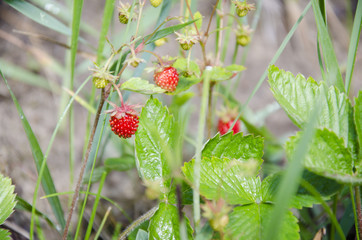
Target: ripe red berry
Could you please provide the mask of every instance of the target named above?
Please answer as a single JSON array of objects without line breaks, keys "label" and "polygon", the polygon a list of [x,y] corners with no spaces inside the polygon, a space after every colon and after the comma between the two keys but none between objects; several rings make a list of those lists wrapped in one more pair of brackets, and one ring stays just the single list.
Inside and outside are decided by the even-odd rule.
[{"label": "ripe red berry", "polygon": [[128,113],[126,113],[123,117],[119,118],[115,116],[111,116],[110,120],[110,125],[113,132],[120,137],[126,138],[130,138],[133,134],[134,135],[137,130],[139,121],[139,117],[136,115]]},{"label": "ripe red berry", "polygon": [[154,75],[154,80],[157,85],[163,89],[167,90],[167,91],[171,92],[175,91],[176,88],[178,84],[179,78],[179,76],[176,69],[173,67],[170,66],[163,69],[159,72],[156,72]]},{"label": "ripe red berry", "polygon": [[[233,123],[235,119],[231,119],[230,121],[226,122],[225,122],[221,119],[219,119],[218,126],[218,130],[222,136],[223,135],[226,134]],[[232,129],[232,130],[234,134],[239,132],[240,130],[240,121],[238,120]]]}]

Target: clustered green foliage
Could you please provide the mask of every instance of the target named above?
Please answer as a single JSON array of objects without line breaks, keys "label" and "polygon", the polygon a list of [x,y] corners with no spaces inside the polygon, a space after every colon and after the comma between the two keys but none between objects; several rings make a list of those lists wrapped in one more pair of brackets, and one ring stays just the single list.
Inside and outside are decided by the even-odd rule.
[{"label": "clustered green foliage", "polygon": [[[328,237],[334,240],[335,230],[343,240],[354,223],[357,230],[357,221],[347,224],[343,229],[336,216],[336,209],[331,210],[327,203],[332,200],[347,199],[353,206],[353,213],[360,211],[361,202],[359,188],[362,183],[362,91],[353,99],[349,98],[350,80],[344,83],[326,26],[323,2],[314,0],[306,6],[306,10],[313,5],[325,68],[321,65],[324,80],[320,82],[284,71],[271,64],[267,70],[269,84],[274,97],[291,120],[300,130],[285,142],[286,169],[278,169],[271,173],[265,171],[267,164],[274,164],[271,160],[281,144],[265,127],[259,127],[248,118],[244,105],[235,100],[231,82],[246,68],[234,59],[226,66],[222,46],[228,46],[228,42],[219,35],[225,31],[228,39],[233,26],[238,30],[235,34],[235,57],[239,48],[246,47],[252,39],[252,32],[245,24],[247,14],[256,7],[244,1],[225,1],[230,5],[230,14],[221,12],[224,1],[217,1],[214,10],[217,28],[212,30],[203,20],[200,12],[192,13],[190,1],[186,0],[184,15],[180,22],[165,28],[164,23],[175,20],[165,17],[172,6],[171,1],[150,1],[153,7],[162,6],[158,23],[153,32],[143,35],[139,31],[139,26],[146,1],[133,1],[132,5],[120,5],[119,20],[129,28],[133,21],[137,21],[135,35],[117,49],[109,42],[112,54],[104,61],[103,50],[111,17],[105,14],[113,11],[114,3],[107,0],[96,65],[93,71],[93,82],[101,98],[98,109],[102,110],[106,99],[114,101],[114,96],[118,93],[122,106],[129,94],[141,94],[147,97],[139,116],[139,124],[134,138],[117,142],[121,149],[120,157],[108,158],[95,165],[100,144],[110,139],[103,133],[108,117],[97,110],[94,129],[89,138],[84,163],[68,217],[65,218],[46,160],[61,122],[84,85],[88,83],[89,79],[74,93],[60,118],[47,150],[44,155],[28,122],[5,77],[1,74],[10,92],[20,116],[33,153],[35,164],[39,175],[32,205],[19,198],[18,208],[33,212],[29,236],[33,239],[35,216],[45,219],[52,228],[56,225],[47,217],[36,209],[37,194],[41,184],[51,206],[64,240],[74,234],[69,232],[69,226],[82,183],[87,186],[74,238],[79,238],[83,214],[91,183],[100,182],[85,238],[90,239],[98,204],[101,197],[121,208],[111,200],[100,195],[110,171],[126,171],[136,168],[145,187],[147,197],[158,200],[157,206],[133,222],[120,234],[116,232],[116,239],[214,239],[309,239],[322,228],[329,227]],[[150,53],[157,57],[158,64],[174,67],[178,71],[179,79],[175,92],[168,92],[147,79],[147,74],[135,74],[144,70],[144,58],[151,58],[141,53]],[[242,120],[249,133],[234,133],[231,126],[228,133],[212,135],[215,103],[213,92],[224,106],[238,110],[239,114],[235,121]],[[14,189],[9,179],[0,175],[0,225],[11,213],[15,205]],[[181,54],[171,59],[163,59],[156,54],[155,45],[177,31]],[[189,101],[200,92],[195,86],[202,88],[200,113],[199,132],[188,138]],[[75,40],[85,41],[79,37],[80,19],[79,15],[72,27],[72,79],[74,78],[76,49]],[[44,13],[49,22],[42,21],[33,15],[28,16],[44,25],[69,35],[69,30],[56,19]],[[315,208],[320,203],[330,219],[316,223],[304,209]],[[25,14],[31,11],[42,12],[30,3],[6,0],[8,4]],[[216,36],[216,59],[208,59],[206,44],[213,30]],[[184,159],[184,145],[186,141],[196,149],[191,159]],[[362,24],[360,11],[354,23],[352,36],[358,37]],[[351,46],[349,62],[354,65],[357,44],[355,39]],[[192,59],[191,50],[196,47],[201,47],[202,55],[200,59]],[[136,68],[134,76],[125,80],[122,74],[131,66]],[[82,9],[82,1],[75,1],[74,13]],[[9,232],[0,229],[0,239],[7,239]],[[168,107],[162,99],[166,96],[173,100]],[[193,207],[193,218],[186,214],[187,207]],[[88,108],[93,110],[94,98],[89,101]],[[362,3],[358,2],[358,10],[362,10]],[[96,233],[97,238],[102,230],[101,226]],[[206,125],[209,134],[203,134]],[[353,71],[353,66],[348,66],[349,71]],[[229,20],[226,27],[221,25]],[[106,222],[107,212],[102,223]],[[350,191],[352,197],[346,195]]]}]

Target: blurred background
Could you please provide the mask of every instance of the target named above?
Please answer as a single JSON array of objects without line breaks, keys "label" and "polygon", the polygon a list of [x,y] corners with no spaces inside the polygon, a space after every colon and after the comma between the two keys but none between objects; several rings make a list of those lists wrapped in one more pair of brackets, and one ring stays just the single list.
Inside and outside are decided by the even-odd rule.
[{"label": "blurred background", "polygon": [[[0,1],[0,66],[19,102],[44,152],[46,149],[61,112],[69,95],[62,87],[66,85],[70,75],[67,65],[69,61],[68,37],[51,30],[29,19],[3,1]],[[246,101],[256,86],[260,78],[288,32],[298,19],[308,2],[303,0],[263,0],[259,20],[249,47],[245,65],[247,69],[239,78],[235,97],[241,103]],[[37,175],[28,141],[18,114],[8,90],[2,80],[0,86],[0,172],[12,178],[17,194],[29,202],[32,201]],[[276,63],[278,67],[296,74],[300,73],[307,77],[311,76],[317,81],[321,79],[316,43],[317,33],[312,9],[311,8]],[[125,172],[112,172],[107,178],[107,182],[101,194],[118,203],[133,220],[155,204],[144,196],[144,188],[135,169]],[[75,88],[79,87],[90,74],[89,67],[93,67],[103,15],[104,1],[91,0],[84,2],[80,35],[87,43],[79,42],[79,53],[77,57]],[[266,80],[248,105],[251,118],[255,120],[254,124],[267,127],[281,142],[298,130],[292,123],[274,100]],[[352,23],[357,0],[329,0],[326,5],[329,29],[340,65],[341,70],[344,75]],[[56,139],[47,160],[58,192],[66,192],[74,189],[70,182],[68,124],[64,123]],[[86,133],[87,110],[75,101],[74,107],[75,113],[75,161],[74,180],[77,181]],[[31,0],[30,3],[46,11],[68,26],[71,24],[71,1],[39,0]],[[131,24],[129,30],[118,22],[116,9],[108,36],[112,44],[118,48],[122,42],[128,41],[135,26]],[[147,3],[143,15],[144,21],[139,30],[146,36],[155,25],[160,8],[154,9]],[[351,96],[355,96],[362,85],[362,57],[360,48],[358,52],[352,84]],[[204,17],[204,31],[216,0],[199,0],[192,3],[193,9],[199,10]],[[160,55],[178,56],[180,52],[175,36],[169,36],[168,43],[154,50]],[[13,223],[27,232],[29,224],[29,214],[25,212],[16,212],[8,222]],[[105,157],[117,156],[118,152],[117,148],[123,140],[114,137],[105,150]],[[110,221],[129,224],[127,218],[118,210],[114,208],[111,213]],[[224,65],[230,65],[234,53],[235,39],[232,33]],[[215,34],[212,34],[206,46],[209,59],[215,58]],[[198,108],[190,108],[192,112],[190,123],[190,133],[197,128]],[[180,16],[180,1],[173,1],[170,16]],[[130,96],[130,103],[146,102],[146,97],[135,94]],[[40,199],[37,208],[50,213],[50,208],[44,199]],[[81,98],[87,99],[91,94],[91,82],[81,92]],[[193,149],[185,144],[185,162],[193,156]],[[196,46],[193,51],[192,58],[201,60],[200,47]],[[100,216],[104,215],[109,203],[103,201],[99,208]],[[239,48],[236,63],[241,63],[245,49]],[[142,77],[152,82],[152,73],[142,72]],[[59,197],[65,207],[68,203],[68,194]],[[124,78],[131,77],[134,73],[130,67],[124,74]],[[248,14],[248,22],[253,22],[255,11]],[[109,56],[110,48],[106,45],[105,56]],[[225,1],[226,12],[231,1]],[[85,215],[85,220],[89,215],[90,207]],[[194,100],[197,105],[199,100],[198,95]],[[194,92],[199,93],[197,87],[193,87]],[[169,102],[171,98],[165,97],[164,101]],[[176,20],[166,25],[176,24]],[[214,20],[211,29],[215,28]],[[147,66],[153,65],[148,61]],[[282,154],[277,157],[283,159]],[[91,205],[94,198],[90,198]]]}]

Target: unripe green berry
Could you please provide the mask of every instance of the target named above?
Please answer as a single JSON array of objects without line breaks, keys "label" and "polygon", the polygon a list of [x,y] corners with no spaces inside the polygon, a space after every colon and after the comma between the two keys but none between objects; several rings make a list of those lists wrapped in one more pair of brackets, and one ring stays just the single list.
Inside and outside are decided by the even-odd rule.
[{"label": "unripe green berry", "polygon": [[129,20],[127,16],[123,14],[119,13],[119,19],[120,23],[127,24]]},{"label": "unripe green berry", "polygon": [[151,5],[154,7],[158,7],[162,2],[162,0],[150,0]]},{"label": "unripe green berry", "polygon": [[103,78],[94,77],[93,79],[93,83],[97,89],[98,88],[101,89],[101,88],[105,88],[109,83],[109,81]]},{"label": "unripe green berry", "polygon": [[242,46],[246,46],[250,43],[251,39],[250,36],[245,34],[246,35],[241,35],[237,36],[237,43]]},{"label": "unripe green berry", "polygon": [[243,17],[246,16],[249,11],[248,9],[241,9],[237,8],[236,11],[236,12],[239,17]]},{"label": "unripe green berry", "polygon": [[181,48],[186,51],[190,49],[191,49],[191,47],[195,44],[191,42],[192,43],[180,43]]}]

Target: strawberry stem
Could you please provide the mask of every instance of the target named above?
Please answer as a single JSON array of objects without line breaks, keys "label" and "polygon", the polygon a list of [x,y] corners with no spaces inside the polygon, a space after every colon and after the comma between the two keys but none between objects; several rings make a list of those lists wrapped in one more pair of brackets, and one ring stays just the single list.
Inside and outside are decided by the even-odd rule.
[{"label": "strawberry stem", "polygon": [[161,66],[164,66],[164,64],[160,56],[153,52],[148,50],[143,50],[140,52],[146,52],[151,54],[155,56],[158,60]]},{"label": "strawberry stem", "polygon": [[121,92],[122,91],[120,91],[118,86],[112,81],[111,82],[113,86],[116,90],[119,96],[119,98],[121,102],[121,105],[123,108],[124,104],[123,98]]}]

